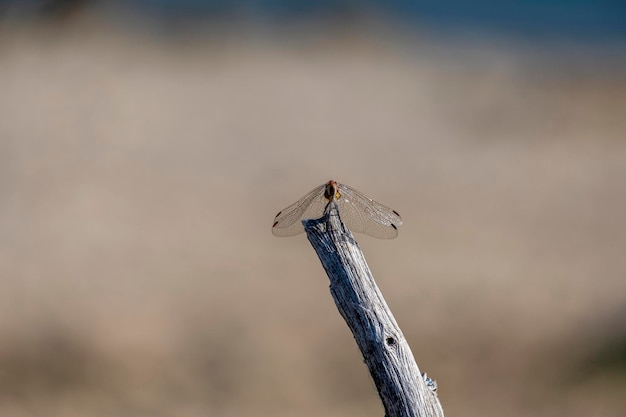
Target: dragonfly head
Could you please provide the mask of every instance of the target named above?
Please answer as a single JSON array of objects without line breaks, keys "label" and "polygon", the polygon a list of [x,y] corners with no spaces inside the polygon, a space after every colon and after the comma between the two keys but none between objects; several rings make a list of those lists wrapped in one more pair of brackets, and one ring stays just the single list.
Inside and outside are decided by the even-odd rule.
[{"label": "dragonfly head", "polygon": [[338,184],[335,181],[331,180],[325,185],[324,197],[329,201],[333,201],[331,200],[339,199],[341,195],[338,188]]}]

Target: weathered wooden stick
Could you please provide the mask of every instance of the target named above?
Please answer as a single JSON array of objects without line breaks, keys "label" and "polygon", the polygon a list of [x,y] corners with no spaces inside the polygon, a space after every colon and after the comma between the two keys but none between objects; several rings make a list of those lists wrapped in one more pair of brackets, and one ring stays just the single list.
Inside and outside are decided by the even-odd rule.
[{"label": "weathered wooden stick", "polygon": [[330,290],[339,311],[351,330],[372,376],[385,409],[386,417],[443,417],[443,411],[436,393],[436,384],[425,374],[421,375],[409,346],[376,284],[363,255],[351,232],[341,222],[337,205],[333,200],[328,204],[323,218],[303,221],[307,237],[317,253],[330,280]]}]

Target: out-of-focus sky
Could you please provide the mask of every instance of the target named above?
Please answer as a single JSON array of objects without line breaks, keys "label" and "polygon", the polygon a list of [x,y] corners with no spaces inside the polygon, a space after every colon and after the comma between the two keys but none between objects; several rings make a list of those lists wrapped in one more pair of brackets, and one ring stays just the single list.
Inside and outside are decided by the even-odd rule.
[{"label": "out-of-focus sky", "polygon": [[254,19],[289,19],[327,17],[347,19],[360,16],[380,16],[408,24],[456,32],[501,32],[529,36],[564,36],[580,38],[624,38],[626,34],[626,5],[620,1],[560,0],[495,1],[491,0],[442,2],[431,0],[402,1],[394,0],[389,1],[371,0],[364,1],[344,0],[260,0],[256,1],[210,0],[136,0],[128,2],[120,1],[78,0],[4,0],[0,3],[3,11],[24,16],[42,13],[58,13],[85,6],[138,12],[167,20],[210,18],[225,19],[239,17]]}]

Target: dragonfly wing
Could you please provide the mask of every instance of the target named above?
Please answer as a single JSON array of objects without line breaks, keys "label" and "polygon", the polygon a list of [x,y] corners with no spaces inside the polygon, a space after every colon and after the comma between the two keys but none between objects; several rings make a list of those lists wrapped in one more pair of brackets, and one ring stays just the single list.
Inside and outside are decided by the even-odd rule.
[{"label": "dragonfly wing", "polygon": [[398,213],[390,208],[379,203],[373,200],[351,187],[341,184],[340,183],[339,188],[341,196],[338,202],[340,209],[340,216],[349,229],[356,232],[364,233],[377,238],[384,238],[388,239],[395,238],[398,234],[397,227],[402,224],[402,220]]},{"label": "dragonfly wing", "polygon": [[296,202],[281,211],[276,215],[272,229],[272,233],[276,236],[285,237],[294,236],[305,231],[300,220],[311,218],[318,218],[322,216],[327,202],[324,196],[324,192],[325,184],[312,190]]}]

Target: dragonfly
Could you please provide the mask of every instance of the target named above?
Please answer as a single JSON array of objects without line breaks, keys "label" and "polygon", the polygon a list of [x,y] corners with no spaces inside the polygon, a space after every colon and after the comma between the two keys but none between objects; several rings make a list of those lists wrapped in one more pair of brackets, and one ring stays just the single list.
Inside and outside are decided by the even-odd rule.
[{"label": "dragonfly", "polygon": [[366,234],[378,238],[388,239],[395,238],[398,234],[398,226],[402,225],[402,220],[398,212],[369,198],[359,191],[347,185],[330,180],[330,181],[315,188],[294,203],[278,213],[274,220],[272,232],[275,236],[284,237],[295,236],[305,231],[302,223],[302,219],[318,218],[323,215],[327,205],[332,201],[336,202],[339,208],[339,213],[344,224],[352,231]]}]

